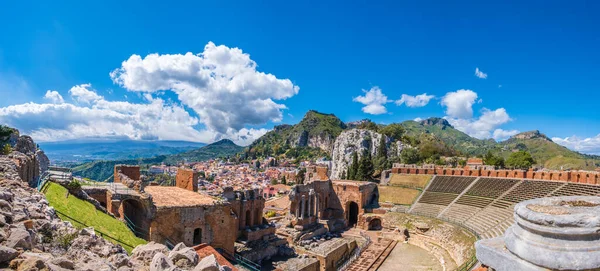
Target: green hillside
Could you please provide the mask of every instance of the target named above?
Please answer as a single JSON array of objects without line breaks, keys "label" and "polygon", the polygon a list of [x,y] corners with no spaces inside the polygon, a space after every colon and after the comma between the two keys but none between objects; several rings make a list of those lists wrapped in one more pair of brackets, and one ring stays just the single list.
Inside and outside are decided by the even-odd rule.
[{"label": "green hillside", "polygon": [[316,146],[311,146],[310,141],[317,138],[324,141],[328,140],[333,143],[335,138],[347,127],[339,118],[332,114],[326,114],[310,110],[298,124],[294,125],[280,125],[275,128],[258,139],[247,148],[246,153],[249,157],[268,156],[275,156],[285,154],[289,157],[297,157],[301,156],[312,157],[329,155],[330,150],[317,148]]},{"label": "green hillside", "polygon": [[171,155],[163,155],[150,158],[127,160],[120,160],[98,161],[90,162],[79,165],[73,168],[73,173],[74,175],[98,181],[110,180],[114,172],[114,166],[119,164],[138,165],[144,165],[164,163],[170,165],[174,165],[181,162],[196,162],[225,157],[233,156],[242,151],[243,147],[237,145],[230,140],[225,139],[205,146],[198,149],[177,154]]},{"label": "green hillside", "polygon": [[496,143],[493,139],[487,140],[481,140],[470,136],[452,127],[445,119],[439,118],[430,118],[425,120],[418,122],[412,120],[403,122],[401,124],[405,129],[407,135],[418,138],[424,134],[431,134],[445,143],[445,144],[462,153],[472,155],[483,155],[489,150],[496,148]]},{"label": "green hillside", "polygon": [[67,189],[58,184],[48,182],[43,191],[50,205],[58,211],[58,215],[62,220],[71,222],[76,228],[84,228],[88,226],[92,226],[100,234],[107,240],[115,244],[119,244],[130,253],[136,245],[146,244],[146,241],[135,236],[133,232],[122,222],[96,209],[91,203],[77,198],[67,192]]},{"label": "green hillside", "polygon": [[163,162],[167,164],[176,164],[183,161],[190,162],[196,162],[208,160],[218,158],[224,158],[235,155],[241,152],[244,148],[227,139],[224,139],[219,141],[197,149],[177,154],[169,155],[165,158]]},{"label": "green hillside", "polygon": [[413,121],[406,121],[400,124],[405,128],[405,134],[412,137],[421,138],[425,135],[433,135],[442,141],[448,146],[465,155],[472,156],[481,156],[490,151],[506,158],[514,151],[521,150],[529,152],[538,164],[550,169],[560,169],[561,167],[565,169],[594,169],[600,161],[600,157],[585,155],[571,150],[555,143],[545,135],[537,131],[531,131],[518,134],[503,142],[497,142],[492,139],[484,140],[474,138],[452,127],[445,119],[439,118],[430,118],[419,122]]}]

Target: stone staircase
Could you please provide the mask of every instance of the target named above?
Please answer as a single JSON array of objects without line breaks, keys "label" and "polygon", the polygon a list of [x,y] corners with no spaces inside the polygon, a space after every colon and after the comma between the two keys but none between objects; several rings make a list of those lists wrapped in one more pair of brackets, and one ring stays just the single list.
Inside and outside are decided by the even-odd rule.
[{"label": "stone staircase", "polygon": [[393,240],[385,239],[381,239],[377,241],[374,241],[361,253],[360,257],[353,262],[346,270],[349,271],[375,271],[384,261],[391,252],[397,243],[397,241]]}]

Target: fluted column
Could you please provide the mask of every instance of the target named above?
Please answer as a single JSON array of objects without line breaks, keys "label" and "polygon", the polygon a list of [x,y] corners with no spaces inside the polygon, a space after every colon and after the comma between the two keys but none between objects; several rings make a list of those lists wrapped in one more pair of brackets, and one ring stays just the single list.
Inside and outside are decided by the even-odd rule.
[{"label": "fluted column", "polygon": [[318,194],[315,193],[315,215],[318,221],[319,215],[319,205]]},{"label": "fluted column", "polygon": [[299,218],[300,216],[300,210],[301,204],[301,200],[297,200],[296,209],[296,218]]}]

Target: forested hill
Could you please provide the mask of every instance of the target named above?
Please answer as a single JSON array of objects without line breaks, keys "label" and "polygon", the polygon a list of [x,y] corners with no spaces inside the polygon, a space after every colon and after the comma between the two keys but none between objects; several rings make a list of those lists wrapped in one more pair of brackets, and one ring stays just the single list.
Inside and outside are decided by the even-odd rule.
[{"label": "forested hill", "polygon": [[99,181],[109,180],[113,174],[114,170],[114,166],[119,164],[140,165],[159,164],[164,163],[169,165],[173,165],[182,162],[196,162],[225,157],[233,156],[242,151],[243,147],[237,145],[230,140],[225,139],[220,141],[219,141],[194,150],[172,155],[163,155],[150,158],[120,160],[98,161],[90,162],[74,167],[73,170],[74,175]]}]

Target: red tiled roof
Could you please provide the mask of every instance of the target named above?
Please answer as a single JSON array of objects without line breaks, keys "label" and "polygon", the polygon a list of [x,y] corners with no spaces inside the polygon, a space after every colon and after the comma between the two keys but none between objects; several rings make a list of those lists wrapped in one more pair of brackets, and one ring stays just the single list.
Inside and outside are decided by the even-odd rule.
[{"label": "red tiled roof", "polygon": [[193,247],[193,248],[201,259],[210,255],[214,255],[218,263],[222,266],[226,266],[230,267],[232,271],[238,271],[238,269],[233,265],[224,257],[211,246],[207,244],[200,244],[200,245]]}]

